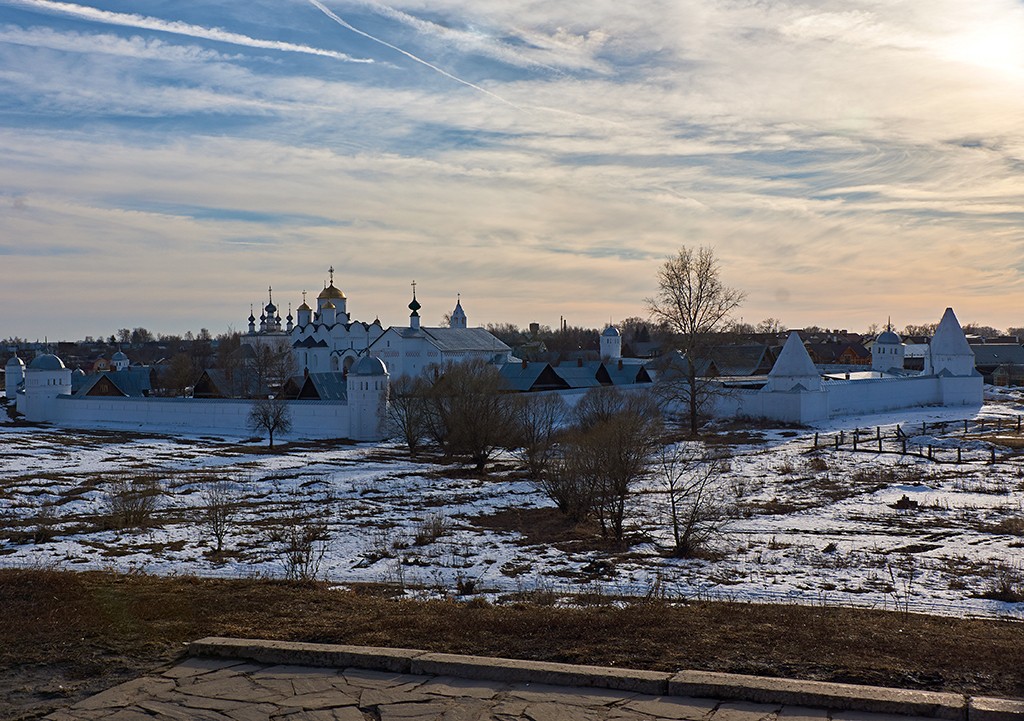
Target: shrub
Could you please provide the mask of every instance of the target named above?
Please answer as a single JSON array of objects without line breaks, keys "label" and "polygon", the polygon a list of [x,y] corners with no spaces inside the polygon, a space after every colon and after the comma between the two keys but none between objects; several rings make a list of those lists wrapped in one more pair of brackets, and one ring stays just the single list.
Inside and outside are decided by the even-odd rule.
[{"label": "shrub", "polygon": [[811,470],[816,472],[820,472],[829,470],[828,462],[822,457],[817,456],[809,459],[808,465]]},{"label": "shrub", "polygon": [[417,527],[414,536],[414,545],[419,546],[423,546],[431,544],[450,530],[450,523],[448,519],[439,513],[435,513],[422,520]]},{"label": "shrub", "polygon": [[104,503],[106,512],[105,527],[118,530],[149,526],[158,507],[163,488],[158,478],[151,476],[143,476],[138,478],[118,477],[109,483],[105,492]]},{"label": "shrub", "polygon": [[1004,563],[997,563],[995,567],[987,590],[979,594],[980,597],[1010,603],[1017,603],[1024,602],[1024,577],[1020,569]]}]

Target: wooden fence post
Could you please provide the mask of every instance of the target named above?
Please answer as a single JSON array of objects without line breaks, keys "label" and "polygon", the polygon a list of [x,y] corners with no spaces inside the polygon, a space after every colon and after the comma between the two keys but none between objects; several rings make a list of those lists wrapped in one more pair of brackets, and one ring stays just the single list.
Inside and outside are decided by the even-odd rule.
[{"label": "wooden fence post", "polygon": [[815,432],[814,437],[814,448],[817,449],[818,447],[818,432]]},{"label": "wooden fence post", "polygon": [[958,445],[957,450],[957,464],[960,464],[962,461],[962,449]]}]

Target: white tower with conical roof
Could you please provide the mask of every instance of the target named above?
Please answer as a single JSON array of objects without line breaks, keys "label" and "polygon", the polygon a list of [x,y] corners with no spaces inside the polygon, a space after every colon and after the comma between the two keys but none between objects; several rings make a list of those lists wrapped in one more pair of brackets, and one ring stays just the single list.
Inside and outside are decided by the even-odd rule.
[{"label": "white tower with conical roof", "polygon": [[814,365],[798,333],[794,331],[789,336],[780,354],[768,376],[768,382],[764,390],[772,392],[800,390],[809,391],[822,391],[822,385],[821,374]]},{"label": "white tower with conical roof", "polygon": [[925,358],[924,375],[935,375],[970,376],[976,374],[974,353],[969,344],[962,328],[952,309],[947,308],[930,343]]}]

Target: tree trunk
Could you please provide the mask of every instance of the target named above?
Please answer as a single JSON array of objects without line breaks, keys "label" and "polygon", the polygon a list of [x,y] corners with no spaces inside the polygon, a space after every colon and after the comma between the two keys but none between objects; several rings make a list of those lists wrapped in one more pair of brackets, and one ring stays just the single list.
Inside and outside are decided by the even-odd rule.
[{"label": "tree trunk", "polygon": [[689,388],[689,400],[690,430],[691,436],[696,437],[698,434],[698,409],[697,386],[698,383],[695,369],[694,360],[690,359],[690,368],[688,380]]}]

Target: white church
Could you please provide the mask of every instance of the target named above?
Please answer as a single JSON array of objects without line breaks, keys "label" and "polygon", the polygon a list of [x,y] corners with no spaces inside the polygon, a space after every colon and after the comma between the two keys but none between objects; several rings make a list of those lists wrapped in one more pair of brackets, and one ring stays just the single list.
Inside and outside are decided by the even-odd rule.
[{"label": "white church", "polygon": [[305,293],[293,319],[290,308],[283,323],[270,288],[268,302],[261,312],[258,329],[251,309],[248,321],[248,333],[242,336],[242,343],[253,346],[266,345],[291,349],[297,372],[303,374],[348,372],[361,356],[370,355],[385,362],[391,376],[419,375],[429,366],[476,359],[499,364],[511,361],[512,350],[483,327],[470,327],[459,296],[447,327],[421,326],[419,311],[422,307],[416,298],[414,281],[408,327],[383,328],[378,317],[370,324],[352,319],[346,294],[335,286],[333,266],[323,289],[317,297],[315,310],[307,304]]}]

